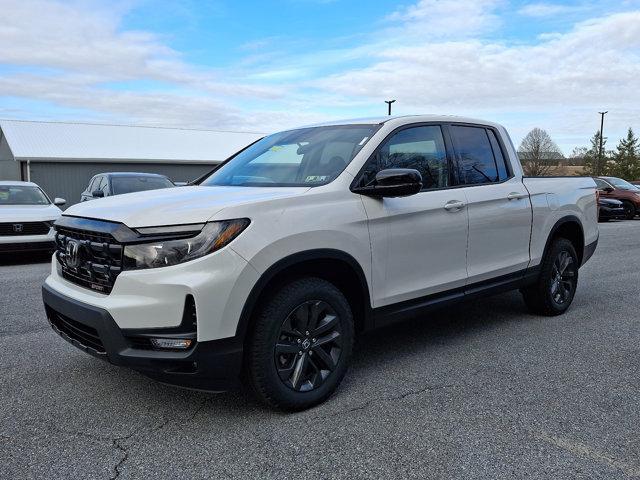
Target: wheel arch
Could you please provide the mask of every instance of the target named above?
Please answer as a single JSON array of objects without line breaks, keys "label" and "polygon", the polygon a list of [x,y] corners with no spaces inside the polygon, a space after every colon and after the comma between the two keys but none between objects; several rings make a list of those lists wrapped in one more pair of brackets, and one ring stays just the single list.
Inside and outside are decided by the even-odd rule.
[{"label": "wheel arch", "polygon": [[542,258],[545,258],[552,243],[557,238],[565,238],[573,244],[578,256],[578,262],[581,266],[584,258],[585,242],[584,229],[579,218],[573,215],[567,215],[558,220],[551,229],[546,242]]},{"label": "wheel arch", "polygon": [[342,291],[349,302],[354,315],[356,333],[373,327],[368,283],[362,268],[355,258],[343,251],[334,249],[313,249],[292,254],[280,260],[267,269],[259,278],[251,290],[242,310],[236,333],[241,338],[246,338],[256,309],[264,302],[275,289],[296,278],[304,276],[315,276],[329,281]]}]

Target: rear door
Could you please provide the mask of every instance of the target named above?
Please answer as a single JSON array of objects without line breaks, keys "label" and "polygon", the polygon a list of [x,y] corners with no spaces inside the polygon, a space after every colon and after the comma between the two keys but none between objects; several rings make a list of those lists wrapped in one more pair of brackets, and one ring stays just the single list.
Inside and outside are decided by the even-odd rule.
[{"label": "rear door", "polygon": [[373,300],[376,307],[414,299],[446,290],[465,287],[466,279],[466,254],[468,223],[463,191],[451,188],[452,163],[447,151],[441,125],[428,124],[403,127],[390,134],[364,166],[357,179],[360,185],[370,184],[380,170],[391,168],[413,168],[421,173],[423,180],[423,191],[411,196],[398,198],[381,198],[361,197],[368,217],[372,252],[373,288]]},{"label": "rear door", "polygon": [[521,271],[527,268],[530,257],[529,251],[532,217],[532,210],[528,193],[520,177],[515,176],[506,159],[506,150],[498,134],[494,129],[475,125],[451,125],[450,129],[458,166],[459,182],[465,194],[468,208],[469,228],[467,259],[468,285]]}]

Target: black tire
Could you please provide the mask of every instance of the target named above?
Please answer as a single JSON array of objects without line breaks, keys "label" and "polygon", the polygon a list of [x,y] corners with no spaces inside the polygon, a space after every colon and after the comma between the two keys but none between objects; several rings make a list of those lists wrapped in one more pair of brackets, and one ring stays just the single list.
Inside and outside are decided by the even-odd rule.
[{"label": "black tire", "polygon": [[564,238],[558,238],[553,241],[541,265],[541,272],[535,284],[522,290],[525,303],[532,312],[539,315],[552,316],[560,315],[568,309],[572,302],[575,294],[578,281],[578,271],[579,267],[577,254],[573,245],[570,241]]},{"label": "black tire", "polygon": [[289,283],[277,291],[274,296],[261,306],[257,312],[246,350],[245,365],[245,378],[259,400],[271,407],[287,411],[297,411],[309,408],[326,400],[337,388],[347,371],[353,347],[354,335],[353,315],[349,304],[342,292],[329,282],[319,278],[307,277]]},{"label": "black tire", "polygon": [[622,201],[625,214],[625,218],[628,220],[633,220],[635,217],[637,212],[635,207],[633,203],[629,201]]}]

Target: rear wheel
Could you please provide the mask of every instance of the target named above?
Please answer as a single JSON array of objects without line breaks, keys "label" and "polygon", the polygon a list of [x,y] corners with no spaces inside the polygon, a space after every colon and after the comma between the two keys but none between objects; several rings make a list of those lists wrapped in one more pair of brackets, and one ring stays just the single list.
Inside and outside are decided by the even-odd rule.
[{"label": "rear wheel", "polygon": [[635,218],[636,214],[636,209],[633,203],[628,201],[623,201],[623,207],[626,219],[631,220]]},{"label": "rear wheel", "polygon": [[579,265],[577,255],[572,243],[564,238],[557,238],[551,245],[548,252],[543,260],[539,277],[535,284],[522,290],[525,303],[532,312],[540,315],[553,316],[564,313],[572,303],[577,286]]},{"label": "rear wheel", "polygon": [[333,393],[346,373],[352,351],[354,332],[352,312],[347,299],[333,284],[322,279],[309,277],[295,281],[283,287],[259,310],[248,346],[245,367],[247,380],[257,397],[269,406],[284,410],[302,410],[322,402]]}]

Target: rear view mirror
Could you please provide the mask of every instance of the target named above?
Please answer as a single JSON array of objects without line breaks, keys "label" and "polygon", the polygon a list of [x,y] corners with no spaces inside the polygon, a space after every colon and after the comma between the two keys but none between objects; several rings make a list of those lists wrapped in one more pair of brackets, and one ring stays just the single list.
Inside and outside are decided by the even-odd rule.
[{"label": "rear view mirror", "polygon": [[353,189],[354,192],[364,195],[376,197],[398,197],[409,196],[417,193],[421,190],[423,185],[421,173],[414,169],[395,168],[382,170],[378,172],[375,178],[375,184],[362,187],[357,187]]},{"label": "rear view mirror", "polygon": [[62,206],[66,204],[66,200],[62,198],[56,197],[54,200],[54,205],[58,206]]},{"label": "rear view mirror", "polygon": [[94,190],[91,195],[95,198],[100,198],[104,197],[104,192],[101,190]]}]

